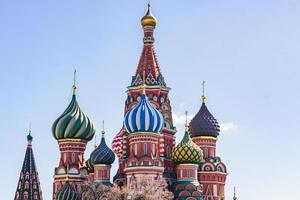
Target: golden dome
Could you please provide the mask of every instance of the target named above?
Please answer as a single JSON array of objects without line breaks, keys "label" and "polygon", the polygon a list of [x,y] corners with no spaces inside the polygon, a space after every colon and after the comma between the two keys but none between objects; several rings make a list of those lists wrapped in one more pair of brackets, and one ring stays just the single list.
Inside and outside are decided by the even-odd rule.
[{"label": "golden dome", "polygon": [[141,19],[141,23],[143,27],[147,26],[151,26],[155,27],[157,23],[157,19],[155,18],[151,12],[151,7],[149,3],[148,5],[148,9],[146,15]]}]

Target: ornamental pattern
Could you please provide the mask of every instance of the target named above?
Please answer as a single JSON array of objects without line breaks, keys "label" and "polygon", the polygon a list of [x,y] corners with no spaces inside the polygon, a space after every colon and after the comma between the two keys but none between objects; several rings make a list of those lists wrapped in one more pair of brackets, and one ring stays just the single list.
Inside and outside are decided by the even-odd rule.
[{"label": "ornamental pattern", "polygon": [[191,121],[189,125],[189,130],[191,137],[204,136],[209,136],[216,137],[218,136],[220,131],[220,127],[216,119],[215,118],[209,111],[204,102],[202,105],[199,111],[196,115]]},{"label": "ornamental pattern", "polygon": [[172,159],[177,163],[195,163],[199,164],[201,161],[203,157],[202,151],[199,146],[196,145],[191,139],[188,132],[186,131],[184,136],[181,142],[173,149],[172,154]]},{"label": "ornamental pattern", "polygon": [[159,133],[162,129],[164,124],[164,120],[162,115],[156,108],[151,105],[150,104],[145,94],[142,94],[139,103],[136,105],[126,113],[124,121],[124,126],[126,129],[128,133],[139,132],[154,132]]},{"label": "ornamental pattern", "polygon": [[52,127],[52,131],[53,135],[56,140],[71,138],[72,139],[80,139],[88,141],[90,141],[93,137],[95,133],[95,129],[93,124],[86,114],[82,112],[76,99],[76,95],[74,94],[70,103],[66,110],[63,113],[59,118],[55,120]]}]

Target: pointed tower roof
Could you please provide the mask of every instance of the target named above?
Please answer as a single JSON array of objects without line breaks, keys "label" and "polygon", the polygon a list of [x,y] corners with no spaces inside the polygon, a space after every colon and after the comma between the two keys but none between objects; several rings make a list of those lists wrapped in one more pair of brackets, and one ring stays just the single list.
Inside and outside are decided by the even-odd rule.
[{"label": "pointed tower roof", "polygon": [[32,142],[33,138],[31,135],[31,130],[29,130],[29,132],[27,136],[27,140],[28,142],[24,160],[19,180],[17,185],[17,189],[15,195],[15,200],[22,199],[31,199],[42,200],[42,191],[41,191],[39,179],[37,170],[34,158],[34,156],[32,148]]},{"label": "pointed tower roof", "polygon": [[148,4],[148,8],[146,13],[144,17],[141,19],[141,23],[144,31],[144,38],[143,40],[144,44],[142,52],[138,66],[135,75],[132,79],[131,87],[139,86],[143,84],[147,84],[149,86],[166,86],[166,84],[160,70],[159,64],[156,55],[153,43],[154,43],[154,39],[153,34],[154,34],[154,30],[157,24],[157,22],[156,18],[152,15],[150,4]]}]

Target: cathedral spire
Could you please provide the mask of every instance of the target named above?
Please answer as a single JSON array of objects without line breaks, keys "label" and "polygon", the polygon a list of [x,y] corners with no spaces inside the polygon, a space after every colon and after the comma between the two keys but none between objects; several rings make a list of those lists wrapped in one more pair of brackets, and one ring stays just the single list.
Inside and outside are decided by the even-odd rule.
[{"label": "cathedral spire", "polygon": [[42,200],[42,191],[41,191],[39,179],[34,158],[34,156],[32,148],[32,142],[33,138],[31,135],[31,129],[30,127],[27,137],[27,141],[28,143],[23,164],[20,175],[14,200],[25,199],[31,199]]},{"label": "cathedral spire", "polygon": [[148,4],[147,10],[145,15],[142,17],[141,22],[143,28],[144,34],[143,42],[144,44],[142,52],[136,73],[132,80],[131,87],[135,87],[139,86],[143,84],[147,84],[149,86],[166,86],[163,76],[161,74],[160,69],[156,55],[154,47],[154,31],[156,27],[157,23],[157,19],[155,17],[152,13],[150,4]]}]

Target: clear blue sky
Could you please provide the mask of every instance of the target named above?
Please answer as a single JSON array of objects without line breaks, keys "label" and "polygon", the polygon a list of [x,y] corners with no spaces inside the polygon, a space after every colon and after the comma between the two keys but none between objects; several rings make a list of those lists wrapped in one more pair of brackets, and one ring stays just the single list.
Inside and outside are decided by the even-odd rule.
[{"label": "clear blue sky", "polygon": [[[248,200],[271,200],[294,199],[300,196],[299,150],[300,140],[299,130],[300,84],[299,76],[300,55],[300,2],[296,0],[201,0],[179,1],[170,0],[158,1],[152,0],[153,11],[159,20],[155,36],[157,53],[166,82],[172,89],[170,96],[172,102],[174,114],[180,119],[186,109],[194,114],[200,107],[201,80],[207,80],[207,105],[220,123],[230,125],[220,136],[218,144],[218,154],[227,165],[229,172],[226,189],[228,200],[232,197],[233,185],[237,186],[239,199]],[[74,67],[78,72],[78,99],[82,108],[94,122],[99,134],[102,120],[106,120],[107,140],[109,144],[122,125],[126,86],[130,84],[131,77],[135,71],[142,48],[142,30],[140,26],[140,19],[146,10],[146,1],[137,0],[119,1],[80,1],[76,0],[12,1],[0,1],[0,108],[2,164],[0,166],[0,197],[5,200],[13,198],[25,152],[28,126],[32,123],[34,151],[45,200],[51,200],[52,185],[54,168],[58,163],[58,146],[51,133],[51,124],[64,111],[70,100],[72,92],[71,87]],[[178,140],[183,137],[182,125],[178,119]],[[88,157],[93,145],[90,142],[86,155]],[[112,167],[115,172],[117,163]]]}]

